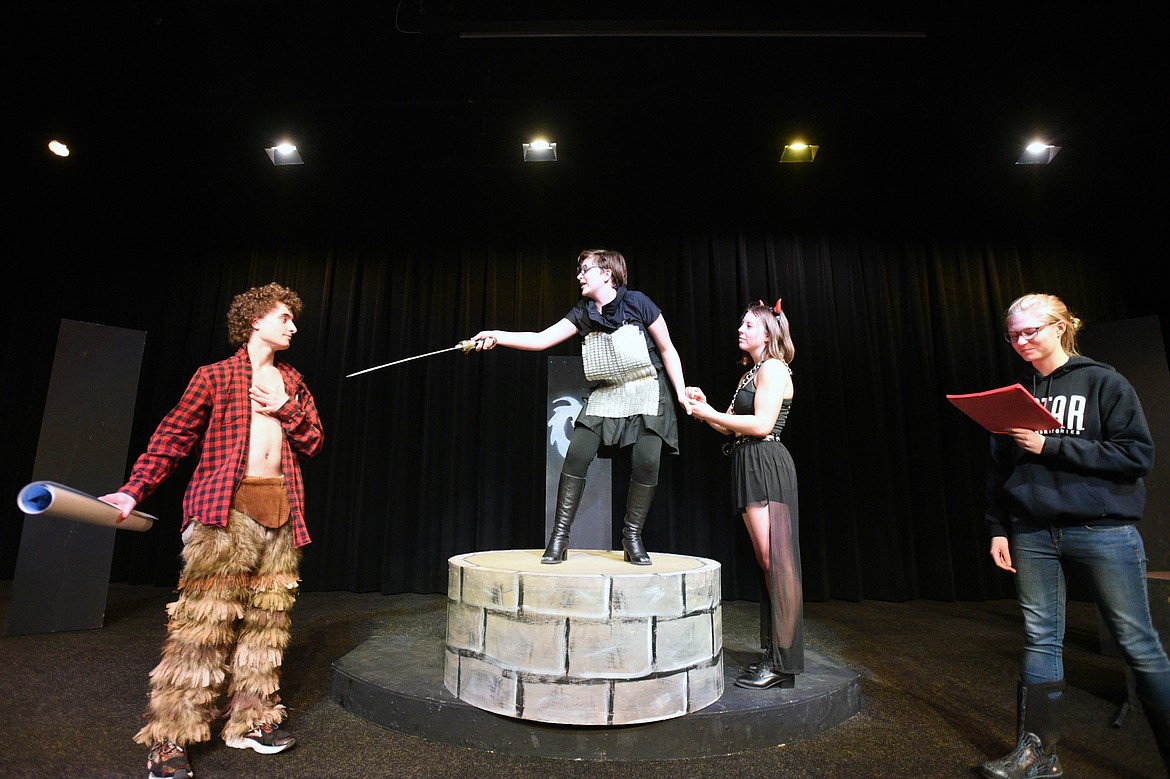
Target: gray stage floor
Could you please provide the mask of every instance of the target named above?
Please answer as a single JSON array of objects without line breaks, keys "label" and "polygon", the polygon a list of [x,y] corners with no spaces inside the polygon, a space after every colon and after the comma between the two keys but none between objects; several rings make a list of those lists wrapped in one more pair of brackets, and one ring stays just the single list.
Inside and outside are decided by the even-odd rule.
[{"label": "gray stage floor", "polygon": [[[230,749],[216,741],[190,749],[198,779],[245,776],[326,779],[330,777],[585,777],[657,779],[751,777],[971,777],[978,762],[1010,749],[1014,726],[1014,682],[1020,651],[1020,617],[1012,600],[971,604],[928,602],[806,603],[806,637],[810,648],[859,674],[861,711],[822,733],[779,746],[727,755],[668,760],[603,761],[556,759],[454,746],[391,730],[351,713],[330,698],[331,665],[376,636],[401,636],[442,642],[446,599],[441,595],[322,592],[302,594],[293,614],[293,641],[286,658],[282,696],[292,712],[288,725],[300,740],[294,749],[272,757]],[[0,636],[0,777],[145,777],[145,751],[130,739],[141,724],[149,671],[157,661],[170,592],[164,588],[115,584],[110,587],[104,628],[33,636]],[[1111,725],[1127,691],[1121,661],[1100,653],[1092,605],[1073,603],[1065,662],[1068,668],[1068,721],[1060,755],[1068,777],[1143,779],[1165,776],[1148,727],[1140,716],[1129,716],[1120,728]],[[756,603],[724,602],[724,644],[749,646],[758,628]],[[0,618],[6,618],[12,582],[0,582]]]}]

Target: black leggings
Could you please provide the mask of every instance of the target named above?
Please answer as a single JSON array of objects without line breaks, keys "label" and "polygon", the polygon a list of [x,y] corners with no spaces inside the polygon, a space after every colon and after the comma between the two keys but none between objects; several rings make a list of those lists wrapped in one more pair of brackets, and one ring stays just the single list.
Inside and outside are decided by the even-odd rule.
[{"label": "black leggings", "polygon": [[[656,486],[658,480],[661,457],[662,439],[652,433],[646,433],[639,438],[632,447],[631,456],[631,480],[647,486]],[[576,426],[562,468],[562,473],[586,479],[589,467],[600,449],[601,440],[598,434],[586,427]]]}]

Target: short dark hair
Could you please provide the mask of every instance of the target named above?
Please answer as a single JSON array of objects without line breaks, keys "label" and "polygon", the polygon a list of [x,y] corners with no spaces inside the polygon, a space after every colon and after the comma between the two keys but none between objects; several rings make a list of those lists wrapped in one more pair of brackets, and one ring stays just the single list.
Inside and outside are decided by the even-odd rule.
[{"label": "short dark hair", "polygon": [[626,261],[620,252],[604,249],[587,249],[580,253],[577,262],[577,269],[588,262],[594,263],[597,267],[611,270],[611,276],[616,286],[624,286],[627,282],[627,272]]}]

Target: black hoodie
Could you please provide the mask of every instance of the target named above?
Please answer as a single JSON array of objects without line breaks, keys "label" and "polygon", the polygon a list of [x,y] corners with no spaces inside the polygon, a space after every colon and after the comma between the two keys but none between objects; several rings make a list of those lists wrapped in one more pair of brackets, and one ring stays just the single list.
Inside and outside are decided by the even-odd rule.
[{"label": "black hoodie", "polygon": [[1082,356],[1071,356],[1068,362],[1045,377],[1031,369],[1019,382],[1032,388],[1032,394],[1063,423],[1060,428],[1040,432],[1046,437],[1040,455],[1033,455],[1020,448],[1009,435],[991,436],[991,463],[988,471],[986,520],[992,537],[1005,536],[1010,517],[1058,525],[1129,524],[1142,518],[1146,496],[1143,478],[1153,466],[1154,450],[1153,440],[1135,390],[1123,376],[1110,366]]}]

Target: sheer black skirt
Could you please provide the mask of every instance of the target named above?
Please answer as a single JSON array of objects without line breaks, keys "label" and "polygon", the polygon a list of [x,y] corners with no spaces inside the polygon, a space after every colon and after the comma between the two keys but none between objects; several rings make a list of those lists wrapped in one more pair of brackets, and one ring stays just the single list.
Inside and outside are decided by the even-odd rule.
[{"label": "sheer black skirt", "polygon": [[766,582],[760,571],[761,645],[770,649],[773,666],[778,672],[795,674],[804,671],[803,599],[799,543],[798,491],[795,469],[790,453],[779,440],[744,443],[733,451],[733,460],[735,476],[734,493],[737,513],[741,514],[749,507],[767,506],[769,515],[769,549],[770,581]]}]

